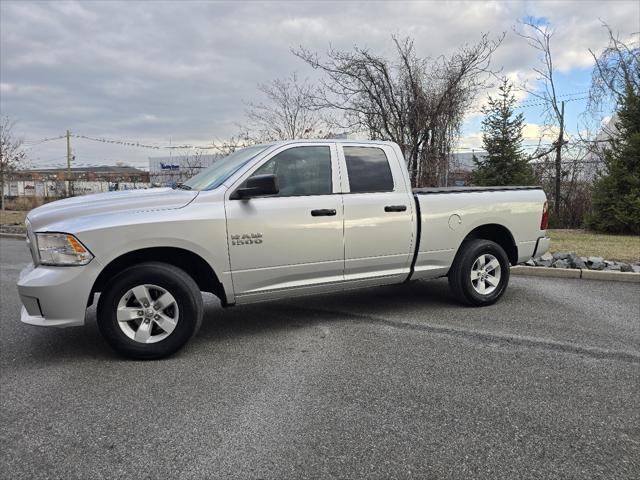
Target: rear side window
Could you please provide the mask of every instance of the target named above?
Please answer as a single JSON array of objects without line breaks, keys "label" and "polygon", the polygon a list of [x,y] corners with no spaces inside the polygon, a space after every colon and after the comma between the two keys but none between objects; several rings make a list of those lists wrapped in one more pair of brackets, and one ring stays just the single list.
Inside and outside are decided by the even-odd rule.
[{"label": "rear side window", "polygon": [[284,197],[289,196],[323,195],[332,193],[331,154],[329,146],[303,146],[288,149],[276,155],[264,164],[251,175],[275,174],[278,178],[280,192],[276,196]]},{"label": "rear side window", "polygon": [[382,192],[388,192],[393,191],[394,185],[391,171],[387,157],[382,149],[373,147],[343,146],[351,193]]}]

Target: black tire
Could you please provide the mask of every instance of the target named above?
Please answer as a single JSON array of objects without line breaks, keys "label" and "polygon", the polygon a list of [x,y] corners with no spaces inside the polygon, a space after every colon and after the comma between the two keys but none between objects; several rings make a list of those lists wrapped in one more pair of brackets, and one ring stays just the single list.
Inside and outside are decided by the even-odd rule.
[{"label": "black tire", "polygon": [[[503,248],[493,241],[482,239],[473,239],[462,244],[450,269],[448,276],[450,288],[457,300],[464,304],[474,306],[485,306],[493,304],[502,296],[508,285],[510,273],[508,258]],[[471,278],[471,271],[477,259],[482,255],[490,254],[497,259],[500,265],[500,279],[494,290],[487,294],[481,294],[474,287]]]},{"label": "black tire", "polygon": [[[203,302],[200,290],[194,280],[182,270],[174,266],[159,262],[145,262],[128,268],[112,279],[100,296],[97,309],[97,320],[98,326],[107,343],[116,351],[128,357],[138,359],[155,359],[168,356],[179,350],[199,329],[203,314]],[[172,295],[179,315],[174,328],[166,337],[154,343],[141,343],[129,337],[118,324],[117,311],[120,300],[126,295],[128,291],[140,285],[152,285],[160,287]],[[158,325],[154,324],[152,317],[142,317],[146,320],[157,333],[163,334]],[[137,319],[128,324],[134,328],[139,324]],[[144,312],[152,310],[134,306],[129,308],[139,308]]]}]

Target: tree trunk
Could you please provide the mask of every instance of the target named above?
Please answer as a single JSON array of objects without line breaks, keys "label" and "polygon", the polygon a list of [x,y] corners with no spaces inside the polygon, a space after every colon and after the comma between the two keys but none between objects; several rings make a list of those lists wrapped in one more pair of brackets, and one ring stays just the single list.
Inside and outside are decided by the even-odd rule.
[{"label": "tree trunk", "polygon": [[561,156],[562,147],[564,142],[563,138],[564,126],[564,100],[561,105],[560,130],[556,148],[555,169],[555,190],[554,197],[555,204],[554,206],[556,222],[560,223],[561,189],[561,174],[562,176],[561,167],[562,163]]}]

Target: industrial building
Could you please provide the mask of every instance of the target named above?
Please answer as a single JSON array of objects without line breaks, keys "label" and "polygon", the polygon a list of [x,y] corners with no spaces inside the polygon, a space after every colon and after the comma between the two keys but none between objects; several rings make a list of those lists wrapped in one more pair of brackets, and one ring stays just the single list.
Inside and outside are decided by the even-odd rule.
[{"label": "industrial building", "polygon": [[149,188],[149,173],[133,167],[125,166],[100,166],[96,167],[82,167],[51,169],[34,169],[11,172],[4,186],[4,196],[8,198],[27,197],[59,198],[69,196],[118,190]]},{"label": "industrial building", "polygon": [[184,155],[177,155],[158,157],[149,157],[149,180],[152,186],[170,186],[177,182],[182,182],[192,177],[197,174],[203,169],[212,165],[218,159],[223,157],[219,154],[188,154]]}]

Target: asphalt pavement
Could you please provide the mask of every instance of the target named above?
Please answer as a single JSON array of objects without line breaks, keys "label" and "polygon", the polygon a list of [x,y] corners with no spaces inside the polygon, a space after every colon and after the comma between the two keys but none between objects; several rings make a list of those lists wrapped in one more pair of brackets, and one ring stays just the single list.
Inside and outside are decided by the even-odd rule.
[{"label": "asphalt pavement", "polygon": [[21,324],[15,283],[20,269],[30,260],[23,241],[0,238],[0,479],[66,478],[294,479],[313,478],[481,478],[636,479],[640,477],[640,284],[513,276],[507,293],[497,305],[480,309],[457,306],[442,280],[222,309],[215,298],[206,296],[205,320],[197,337],[176,356],[160,361],[129,361],[116,356],[100,337],[91,308],[85,328],[45,329]]}]

